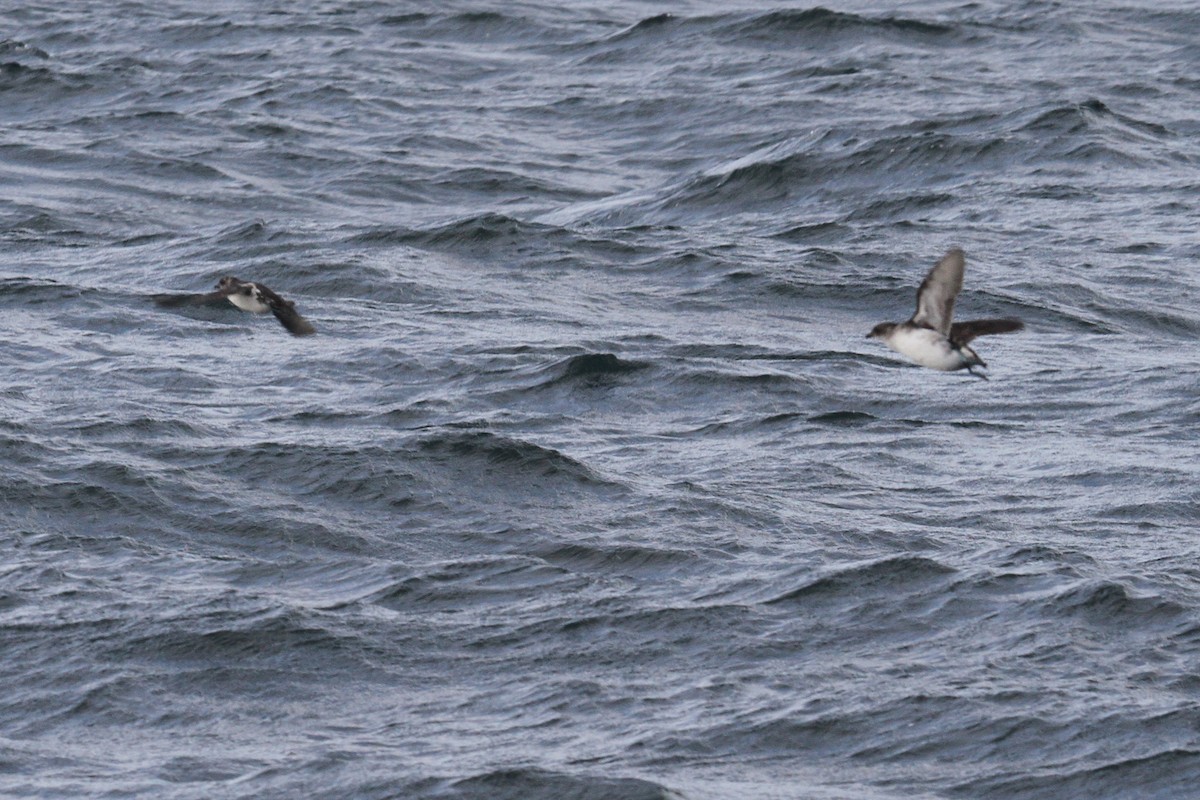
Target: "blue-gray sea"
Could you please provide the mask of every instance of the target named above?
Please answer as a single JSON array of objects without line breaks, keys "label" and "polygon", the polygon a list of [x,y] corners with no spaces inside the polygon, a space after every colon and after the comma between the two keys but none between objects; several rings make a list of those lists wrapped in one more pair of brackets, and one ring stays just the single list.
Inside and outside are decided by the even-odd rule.
[{"label": "blue-gray sea", "polygon": [[[495,2],[72,0],[0,7],[0,796],[7,798],[346,798],[414,800],[1138,800],[1200,797],[1200,7],[1183,0],[830,2]],[[924,272],[953,245],[969,257],[957,318],[1019,317],[1025,331],[976,341],[992,380],[922,369],[864,336],[878,321],[907,319]],[[293,302],[319,333],[295,338],[271,317],[219,306],[157,308],[153,294],[209,291],[223,274],[261,282]]]}]

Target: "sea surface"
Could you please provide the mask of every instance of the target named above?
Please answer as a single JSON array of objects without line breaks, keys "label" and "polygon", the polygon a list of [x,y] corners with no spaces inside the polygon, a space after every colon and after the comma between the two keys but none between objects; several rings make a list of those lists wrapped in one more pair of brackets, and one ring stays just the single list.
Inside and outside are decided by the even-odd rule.
[{"label": "sea surface", "polygon": [[[1139,800],[1198,797],[1200,772],[1200,11],[1194,2],[679,2],[116,2],[0,3],[0,796],[7,798],[349,798],[371,800]],[[879,321],[907,319],[924,272],[952,245],[968,252],[958,318],[1018,317],[1026,331],[977,340],[991,380],[918,368],[864,335]],[[319,333],[295,338],[273,319],[220,306],[157,308],[154,293],[209,292],[223,274],[262,282],[293,302]]]}]

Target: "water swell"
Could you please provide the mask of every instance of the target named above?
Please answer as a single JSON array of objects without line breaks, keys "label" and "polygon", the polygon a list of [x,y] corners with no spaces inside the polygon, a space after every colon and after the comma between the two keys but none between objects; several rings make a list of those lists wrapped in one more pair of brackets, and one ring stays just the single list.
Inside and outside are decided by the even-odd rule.
[{"label": "water swell", "polygon": [[28,65],[16,61],[0,62],[0,97],[16,106],[13,111],[21,111],[20,105],[44,98],[52,98],[57,101],[74,98],[94,90],[95,83],[89,75],[63,71],[53,66]]},{"label": "water swell", "polygon": [[38,47],[31,45],[26,42],[10,39],[0,40],[0,58],[16,58],[30,57],[36,60],[46,60],[50,58],[49,54],[44,50]]},{"label": "water swell", "polygon": [[1086,620],[1091,620],[1104,627],[1147,633],[1147,626],[1172,628],[1190,621],[1188,611],[1175,602],[1154,594],[1136,592],[1123,582],[1111,580],[1091,580],[1081,582],[1066,589],[1051,599],[1048,610]]},{"label": "water swell", "polygon": [[957,32],[954,26],[897,16],[869,16],[832,10],[818,6],[807,9],[789,9],[756,14],[740,20],[723,23],[719,29],[721,34],[738,40],[755,39],[777,42],[788,42],[799,36],[819,44],[828,43],[831,37],[847,36],[852,37],[879,35],[909,41],[940,40]]},{"label": "water swell", "polygon": [[[916,121],[865,139],[855,130],[834,128],[761,145],[729,165],[719,165],[649,193],[632,194],[622,202],[607,201],[599,215],[580,207],[586,218],[614,223],[649,213],[662,220],[676,220],[699,213],[724,213],[731,206],[743,212],[788,206],[800,198],[839,198],[868,191],[883,196],[836,218],[792,228],[791,236],[801,229],[820,234],[855,221],[911,217],[954,205],[957,200],[958,175],[966,171],[1002,175],[1055,161],[1075,165],[1102,158],[1132,164],[1148,158],[1175,160],[1168,146],[1173,137],[1164,126],[1115,113],[1100,101],[1060,105],[1040,111],[1031,121],[1025,113],[980,115],[976,113]],[[887,192],[898,174],[918,179],[926,191]]]},{"label": "water swell", "polygon": [[442,611],[461,614],[465,609],[496,605],[512,607],[516,598],[538,596],[557,591],[585,591],[589,581],[580,579],[564,569],[526,558],[511,558],[477,562],[459,562],[441,565],[414,575],[407,576],[377,591],[367,599],[370,603],[395,612],[416,613]]},{"label": "water swell", "polygon": [[444,783],[434,792],[423,797],[453,800],[579,800],[683,800],[682,796],[656,783],[644,779],[607,776],[592,776],[584,774],[525,768],[516,768],[489,772]]},{"label": "water swell", "polygon": [[418,450],[429,458],[453,458],[457,469],[475,461],[490,473],[500,473],[511,479],[519,479],[523,476],[541,479],[563,479],[585,485],[615,487],[620,485],[599,475],[584,463],[556,449],[486,431],[448,431],[424,436],[417,441]]},{"label": "water swell", "polygon": [[566,388],[593,389],[620,385],[637,373],[650,368],[650,363],[640,361],[623,359],[612,353],[583,353],[568,358],[541,371],[539,376],[540,380],[530,389],[542,390],[566,387]]},{"label": "water swell", "polygon": [[22,305],[61,304],[65,301],[86,297],[96,297],[101,293],[96,290],[78,287],[55,280],[22,276],[20,277],[0,278],[0,303],[11,299]]},{"label": "water swell", "polygon": [[769,605],[788,603],[836,602],[844,598],[858,598],[864,595],[882,592],[901,592],[918,590],[927,593],[950,584],[956,570],[933,559],[919,556],[897,556],[831,570],[829,574],[817,576],[797,587],[764,601]]},{"label": "water swell", "polygon": [[404,245],[416,248],[447,252],[457,252],[475,256],[495,254],[499,250],[525,255],[564,251],[574,238],[569,232],[556,226],[535,222],[528,222],[500,213],[490,212],[427,228],[385,227],[350,235],[346,242],[358,245]]},{"label": "water swell", "polygon": [[503,11],[479,10],[453,13],[414,12],[388,15],[378,21],[390,31],[418,37],[415,42],[432,40],[486,43],[493,47],[534,44],[545,41],[555,41],[561,33],[557,28],[540,20],[525,16],[518,16]]},{"label": "water swell", "polygon": [[677,571],[685,571],[696,566],[702,559],[693,551],[627,543],[608,544],[580,542],[571,542],[544,545],[532,553],[549,563],[568,569],[575,573],[592,573],[606,575],[627,575],[642,574],[659,577]]},{"label": "water swell", "polygon": [[[1138,755],[1105,757],[1100,755],[1085,759],[1085,764],[1043,769],[1035,773],[1015,776],[1008,770],[954,786],[954,791],[975,797],[1018,800],[1039,800],[1048,796],[1079,797],[1098,795],[1134,799],[1144,797],[1182,797],[1188,794],[1200,769],[1200,751],[1192,747],[1165,746]],[[1137,787],[1117,789],[1113,787]]]},{"label": "water swell", "polygon": [[748,14],[724,14],[713,16],[688,16],[665,13],[646,18],[604,39],[602,44],[645,47],[668,38],[689,34],[717,40],[727,44],[769,44],[781,46],[793,46],[799,38],[811,45],[824,46],[839,38],[860,39],[876,36],[917,42],[941,39],[955,33],[957,28],[948,25],[895,16],[870,16],[838,11],[819,6],[813,8],[782,10]]}]

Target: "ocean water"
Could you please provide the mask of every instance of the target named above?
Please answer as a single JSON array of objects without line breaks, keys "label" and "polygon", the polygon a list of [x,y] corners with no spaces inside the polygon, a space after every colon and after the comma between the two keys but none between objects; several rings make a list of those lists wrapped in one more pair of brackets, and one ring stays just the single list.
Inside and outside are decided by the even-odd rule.
[{"label": "ocean water", "polygon": [[[0,24],[0,796],[18,798],[397,798],[423,800],[909,800],[913,798],[1192,798],[1200,777],[1200,278],[1200,121],[1200,11],[1188,2],[711,3],[376,2],[257,3],[3,4]],[[992,380],[917,368],[864,336],[878,321],[907,319],[923,272],[955,244],[969,255],[958,317],[1018,316],[1026,331],[977,341]],[[292,338],[274,319],[220,307],[156,308],[152,294],[209,291],[222,274],[260,281],[295,302],[319,334]]]}]

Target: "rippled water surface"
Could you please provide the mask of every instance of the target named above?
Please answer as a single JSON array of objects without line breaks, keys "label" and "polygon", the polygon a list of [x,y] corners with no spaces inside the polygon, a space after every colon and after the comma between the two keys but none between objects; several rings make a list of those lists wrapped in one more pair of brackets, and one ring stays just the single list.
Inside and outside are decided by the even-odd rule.
[{"label": "rippled water surface", "polygon": [[[1191,3],[918,2],[879,4],[603,3],[130,3],[6,5],[0,34],[0,794],[11,797],[644,799],[1187,798],[1200,780],[1200,613],[1197,211],[1200,204],[1200,14]],[[954,244],[969,254],[959,317],[1021,317],[1026,331],[977,341],[992,380],[917,368],[864,336],[877,321],[907,319],[923,272]],[[260,281],[295,302],[319,334],[293,338],[273,319],[219,306],[156,308],[152,294],[209,291],[222,274]]]}]

